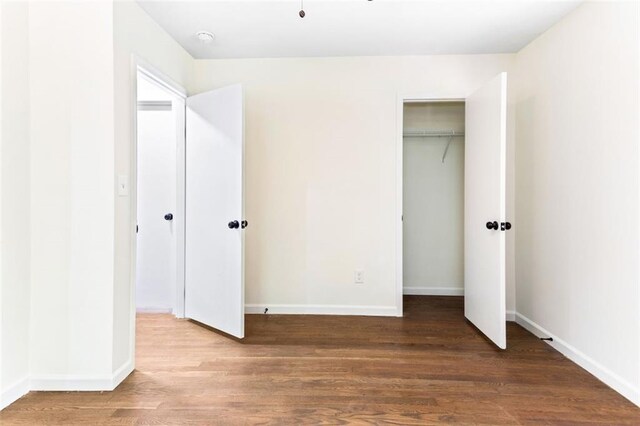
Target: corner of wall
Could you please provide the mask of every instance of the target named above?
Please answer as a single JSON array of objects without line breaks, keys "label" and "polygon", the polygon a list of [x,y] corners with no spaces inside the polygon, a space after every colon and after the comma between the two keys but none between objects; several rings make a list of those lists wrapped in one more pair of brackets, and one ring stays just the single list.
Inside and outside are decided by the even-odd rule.
[{"label": "corner of wall", "polygon": [[608,368],[567,342],[520,313],[515,313],[515,321],[521,326],[537,337],[551,338],[553,340],[545,342],[572,361],[583,368],[604,383],[638,406],[640,406],[640,387],[631,383]]},{"label": "corner of wall", "polygon": [[30,316],[30,193],[29,66],[29,36],[28,25],[29,9],[26,2],[0,2],[0,196],[0,393],[0,409],[28,392]]},{"label": "corner of wall", "polygon": [[[584,2],[516,54],[516,187],[516,207],[518,215],[516,265],[516,321],[534,334],[554,338],[553,347],[634,403],[640,406],[640,240],[640,154],[636,146],[640,133],[640,5],[636,2]],[[598,233],[591,230],[608,227],[612,223],[626,232]],[[570,223],[570,227],[555,228],[559,217]]]},{"label": "corner of wall", "polygon": [[7,386],[3,386],[2,391],[0,395],[0,411],[16,401],[20,398],[28,393],[30,389],[29,385],[29,381],[28,377],[24,377],[24,378],[18,381]]}]

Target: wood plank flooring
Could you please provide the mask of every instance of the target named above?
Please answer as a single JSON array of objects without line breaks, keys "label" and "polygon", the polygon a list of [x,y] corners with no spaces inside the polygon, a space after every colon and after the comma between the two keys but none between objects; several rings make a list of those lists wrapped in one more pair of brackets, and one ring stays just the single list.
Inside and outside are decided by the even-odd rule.
[{"label": "wood plank flooring", "polygon": [[246,338],[242,343],[187,320],[177,320],[168,315],[138,315],[136,371],[113,392],[32,392],[0,413],[0,424],[113,425],[303,424],[521,424],[544,425],[569,424],[640,424],[640,409],[514,323],[508,324],[508,350],[498,351],[464,319],[462,297],[405,297],[405,318],[313,316],[247,315]]}]

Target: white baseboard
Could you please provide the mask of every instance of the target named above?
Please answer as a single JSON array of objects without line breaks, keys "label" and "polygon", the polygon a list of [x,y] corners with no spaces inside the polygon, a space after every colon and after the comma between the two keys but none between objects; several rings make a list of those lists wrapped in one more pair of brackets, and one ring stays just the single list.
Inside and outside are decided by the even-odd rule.
[{"label": "white baseboard", "polygon": [[265,308],[268,308],[268,314],[285,314],[308,315],[348,315],[371,316],[398,316],[396,306],[361,306],[339,305],[299,305],[277,304],[245,304],[245,313],[250,314],[264,314]]},{"label": "white baseboard", "polygon": [[3,390],[0,396],[0,410],[1,410],[8,406],[29,392],[29,379],[30,378],[26,377],[22,379],[11,385],[5,390]]},{"label": "white baseboard", "polygon": [[403,295],[418,295],[441,296],[460,296],[464,295],[464,286],[459,286],[455,287],[403,287]]},{"label": "white baseboard", "polygon": [[136,307],[136,313],[140,313],[161,314],[169,314],[173,313],[173,309],[171,308],[149,307]]},{"label": "white baseboard", "polygon": [[130,358],[129,360],[114,372],[112,376],[112,389],[114,389],[128,377],[133,371],[135,367],[133,362]]},{"label": "white baseboard", "polygon": [[72,375],[61,375],[45,375],[32,377],[30,381],[31,385],[30,390],[37,391],[107,391],[112,390],[112,376],[94,376]]},{"label": "white baseboard", "polygon": [[579,350],[548,331],[520,313],[516,313],[516,322],[533,334],[538,337],[552,337],[553,341],[544,341],[548,344],[607,385],[635,404],[640,406],[640,389],[608,369]]},{"label": "white baseboard", "polygon": [[119,368],[111,375],[95,376],[69,375],[55,375],[33,376],[30,380],[30,390],[37,391],[113,391],[133,370],[133,364],[130,360]]},{"label": "white baseboard", "polygon": [[[245,304],[245,314],[264,314],[265,308],[268,308],[268,314],[283,314],[306,315],[350,315],[373,316],[385,316],[398,317],[403,315],[395,307],[373,306],[355,306],[333,305],[289,305],[277,304],[273,305],[263,304]],[[516,313],[513,311],[506,311],[506,321],[516,321]]]}]

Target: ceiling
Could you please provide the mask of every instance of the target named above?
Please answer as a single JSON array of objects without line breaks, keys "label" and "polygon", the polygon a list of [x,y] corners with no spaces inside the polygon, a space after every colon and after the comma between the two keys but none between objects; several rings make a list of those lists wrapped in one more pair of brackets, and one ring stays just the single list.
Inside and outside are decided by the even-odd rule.
[{"label": "ceiling", "polygon": [[[437,1],[375,0],[304,0],[305,18],[299,18],[300,0],[263,1],[160,1],[138,0],[141,7],[195,58],[240,58],[352,56],[515,53],[550,27],[578,5],[579,1],[515,0]],[[215,34],[215,40],[209,44],[202,44],[194,34],[201,29]]]}]

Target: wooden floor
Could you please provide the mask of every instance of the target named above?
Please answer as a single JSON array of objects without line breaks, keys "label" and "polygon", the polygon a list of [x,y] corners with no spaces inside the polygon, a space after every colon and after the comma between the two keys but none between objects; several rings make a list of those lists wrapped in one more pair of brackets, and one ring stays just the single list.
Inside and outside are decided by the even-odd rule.
[{"label": "wooden floor", "polygon": [[498,351],[464,320],[461,297],[405,297],[405,318],[313,316],[248,315],[246,322],[246,338],[241,343],[186,320],[177,320],[168,315],[139,314],[136,371],[113,392],[98,393],[54,392],[32,392],[0,413],[0,424],[117,425],[142,424],[395,424],[431,424],[450,423],[473,424],[640,424],[640,410],[586,372],[514,323],[508,325],[508,350]]}]

